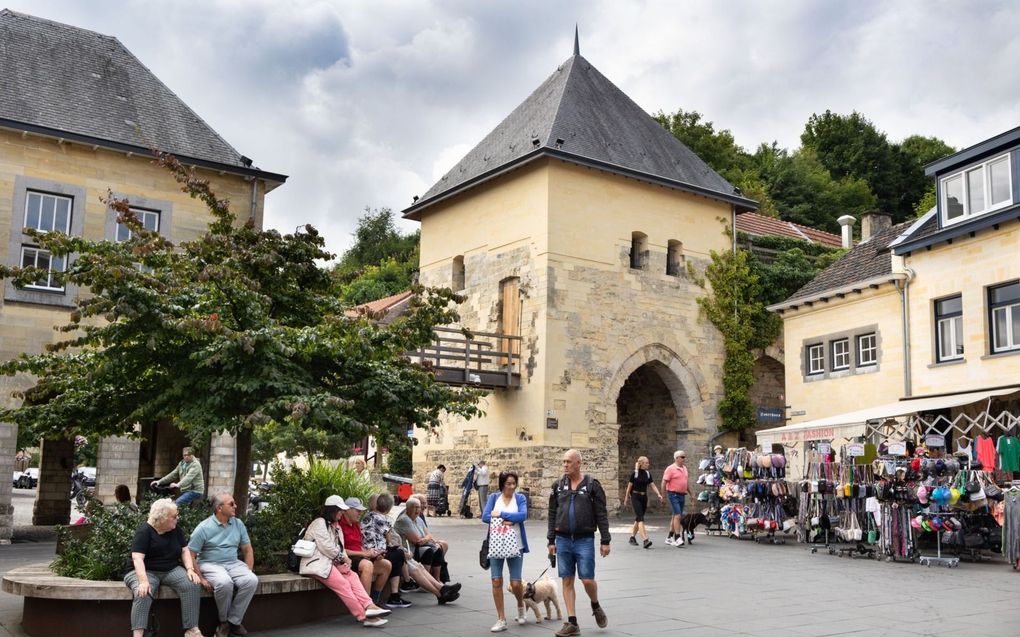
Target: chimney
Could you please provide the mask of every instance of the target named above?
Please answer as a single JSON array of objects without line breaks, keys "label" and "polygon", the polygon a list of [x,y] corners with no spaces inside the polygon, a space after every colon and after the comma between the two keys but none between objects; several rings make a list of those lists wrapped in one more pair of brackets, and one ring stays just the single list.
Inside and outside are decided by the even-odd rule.
[{"label": "chimney", "polygon": [[892,220],[890,215],[880,213],[875,211],[862,214],[862,220],[861,235],[862,241],[868,240],[877,233],[892,226]]},{"label": "chimney", "polygon": [[842,243],[842,248],[851,248],[853,243],[852,232],[852,227],[856,220],[853,216],[847,215],[843,215],[836,220],[841,225]]}]

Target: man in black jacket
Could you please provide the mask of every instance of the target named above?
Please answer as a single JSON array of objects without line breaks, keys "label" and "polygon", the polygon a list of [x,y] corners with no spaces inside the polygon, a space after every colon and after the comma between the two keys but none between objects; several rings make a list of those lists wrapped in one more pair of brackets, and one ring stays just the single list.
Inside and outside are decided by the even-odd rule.
[{"label": "man in black jacket", "polygon": [[610,553],[610,539],[605,492],[598,481],[591,476],[581,472],[581,453],[575,449],[569,449],[563,456],[563,477],[553,485],[549,501],[548,530],[548,551],[558,559],[558,572],[563,584],[563,595],[569,619],[557,633],[557,637],[566,637],[580,634],[575,611],[574,579],[576,573],[591,601],[591,605],[597,625],[604,628],[609,622],[598,601],[597,584],[595,580],[594,535],[597,527],[600,537],[600,553],[604,558]]}]

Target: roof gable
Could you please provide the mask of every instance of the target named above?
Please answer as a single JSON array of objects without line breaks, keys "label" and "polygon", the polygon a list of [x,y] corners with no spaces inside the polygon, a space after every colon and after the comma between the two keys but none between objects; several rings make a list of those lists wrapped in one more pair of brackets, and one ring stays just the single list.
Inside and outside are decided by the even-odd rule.
[{"label": "roof gable", "polygon": [[72,26],[38,18],[4,9],[0,13],[0,120],[142,148],[155,148],[181,156],[241,168],[247,168],[240,154],[193,111],[115,38]]},{"label": "roof gable", "polygon": [[838,248],[842,247],[842,240],[840,236],[814,228],[751,212],[737,214],[736,221],[737,231],[756,236],[781,236]]},{"label": "roof gable", "polygon": [[545,155],[617,171],[738,204],[748,208],[756,208],[756,203],[740,196],[731,185],[663,127],[578,53],[566,61],[458,163],[405,212],[407,216],[414,216],[425,207],[501,172],[511,166]]}]

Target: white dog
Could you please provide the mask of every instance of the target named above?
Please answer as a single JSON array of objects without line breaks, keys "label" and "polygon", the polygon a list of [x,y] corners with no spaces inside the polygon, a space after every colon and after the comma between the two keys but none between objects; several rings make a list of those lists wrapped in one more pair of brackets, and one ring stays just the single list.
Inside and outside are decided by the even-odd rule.
[{"label": "white dog", "polygon": [[534,583],[526,583],[524,595],[524,603],[535,615],[537,623],[542,623],[542,618],[539,605],[544,603],[546,619],[552,619],[550,605],[555,606],[557,614],[557,620],[562,620],[562,614],[558,601],[557,586],[555,580],[546,575]]}]

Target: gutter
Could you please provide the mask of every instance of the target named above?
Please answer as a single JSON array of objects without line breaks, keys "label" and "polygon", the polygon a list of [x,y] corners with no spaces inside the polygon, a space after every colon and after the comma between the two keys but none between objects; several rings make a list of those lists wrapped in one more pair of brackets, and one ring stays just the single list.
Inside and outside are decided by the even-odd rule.
[{"label": "gutter", "polygon": [[[54,139],[60,142],[71,142],[95,148],[101,147],[107,149],[145,157],[152,157],[153,149],[147,147],[104,139],[88,135],[76,133],[0,118],[0,127],[20,132],[33,134]],[[247,176],[283,184],[288,179],[287,175],[270,172],[177,154],[167,149],[159,149],[174,155],[181,164],[205,168],[215,171]]]},{"label": "gutter", "polygon": [[911,359],[911,347],[909,323],[909,286],[916,274],[909,268],[905,268],[906,277],[901,280],[897,280],[895,284],[901,295],[901,309],[902,331],[904,358],[904,369],[903,373],[904,377],[904,396],[909,398],[912,394]]},{"label": "gutter", "polygon": [[807,296],[794,298],[766,307],[768,311],[779,312],[789,309],[795,309],[802,305],[811,305],[819,301],[826,301],[832,297],[857,292],[861,292],[863,288],[874,287],[890,282],[894,283],[907,277],[906,273],[891,273],[874,277],[836,288],[830,289]]}]

